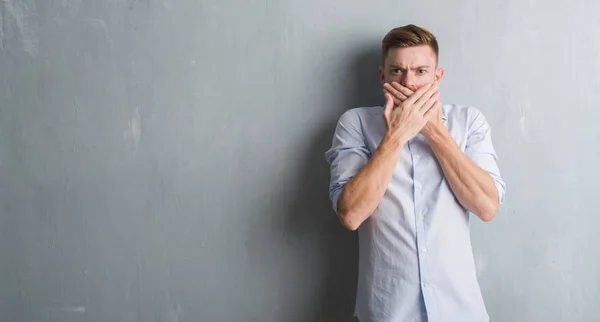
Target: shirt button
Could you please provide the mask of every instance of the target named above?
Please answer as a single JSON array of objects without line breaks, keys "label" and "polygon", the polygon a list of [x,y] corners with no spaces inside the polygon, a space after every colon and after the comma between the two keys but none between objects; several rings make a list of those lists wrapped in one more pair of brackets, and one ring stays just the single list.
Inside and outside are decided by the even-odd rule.
[{"label": "shirt button", "polygon": [[422,248],[422,252],[424,255],[427,251],[427,249],[426,248]]},{"label": "shirt button", "polygon": [[424,284],[423,282],[423,287],[426,288],[430,287],[429,286],[429,285],[426,281]]},{"label": "shirt button", "polygon": [[422,189],[422,185],[418,183],[416,185],[416,189],[419,191],[423,190]]},{"label": "shirt button", "polygon": [[416,161],[419,161],[420,160],[420,156],[418,155],[417,155],[414,157]]}]

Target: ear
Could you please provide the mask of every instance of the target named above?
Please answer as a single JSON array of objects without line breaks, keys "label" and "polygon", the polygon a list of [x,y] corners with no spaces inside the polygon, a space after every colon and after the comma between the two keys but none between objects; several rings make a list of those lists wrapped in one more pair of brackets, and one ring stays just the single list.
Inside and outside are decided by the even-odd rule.
[{"label": "ear", "polygon": [[379,66],[379,70],[378,68],[379,73],[380,81],[382,85],[385,83],[385,73],[384,68],[383,66]]},{"label": "ear", "polygon": [[440,82],[443,77],[444,73],[444,69],[442,68],[438,68],[435,72],[435,81]]}]

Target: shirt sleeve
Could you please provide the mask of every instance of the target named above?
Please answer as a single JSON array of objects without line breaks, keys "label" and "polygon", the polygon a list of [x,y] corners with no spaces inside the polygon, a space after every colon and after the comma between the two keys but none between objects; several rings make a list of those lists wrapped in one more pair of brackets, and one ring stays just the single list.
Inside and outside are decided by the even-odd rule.
[{"label": "shirt sleeve", "polygon": [[491,128],[483,114],[479,111],[471,107],[467,141],[465,150],[465,154],[476,164],[484,170],[489,173],[493,180],[498,191],[499,203],[502,204],[505,197],[506,185],[501,176],[499,168],[497,164],[497,156],[492,143],[491,134]]},{"label": "shirt sleeve", "polygon": [[330,173],[329,196],[334,210],[337,214],[337,203],[340,195],[345,184],[355,176],[369,160],[371,154],[365,143],[360,120],[357,111],[353,109],[344,113],[339,120],[333,138],[331,148],[324,153],[327,161],[330,165]]}]

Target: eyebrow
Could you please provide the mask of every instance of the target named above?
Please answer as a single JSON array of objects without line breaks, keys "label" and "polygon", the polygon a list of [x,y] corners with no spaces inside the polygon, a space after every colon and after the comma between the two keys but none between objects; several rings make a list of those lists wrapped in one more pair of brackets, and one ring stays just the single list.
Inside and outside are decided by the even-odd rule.
[{"label": "eyebrow", "polygon": [[[413,70],[427,69],[430,68],[429,66],[425,65],[421,66],[419,66],[412,69]],[[400,66],[398,66],[394,64],[390,64],[390,67],[394,69],[407,69]]]}]

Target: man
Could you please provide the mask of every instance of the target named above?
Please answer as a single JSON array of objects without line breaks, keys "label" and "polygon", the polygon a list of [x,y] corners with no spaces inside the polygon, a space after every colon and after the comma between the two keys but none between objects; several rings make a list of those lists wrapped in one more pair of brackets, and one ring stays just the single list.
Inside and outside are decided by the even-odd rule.
[{"label": "man", "polygon": [[480,322],[489,320],[478,283],[470,239],[469,220],[472,213],[487,223],[493,218],[504,198],[505,184],[500,176],[490,135],[490,127],[482,114],[475,108],[456,105],[442,105],[438,100],[438,85],[445,72],[438,66],[438,45],[436,39],[428,30],[412,25],[392,29],[382,41],[383,66],[378,68],[386,99],[385,107],[355,108],[344,113],[339,120],[331,147],[325,154],[331,166],[330,198],[341,222],[347,229],[359,231],[359,273],[355,317],[362,322]]}]

